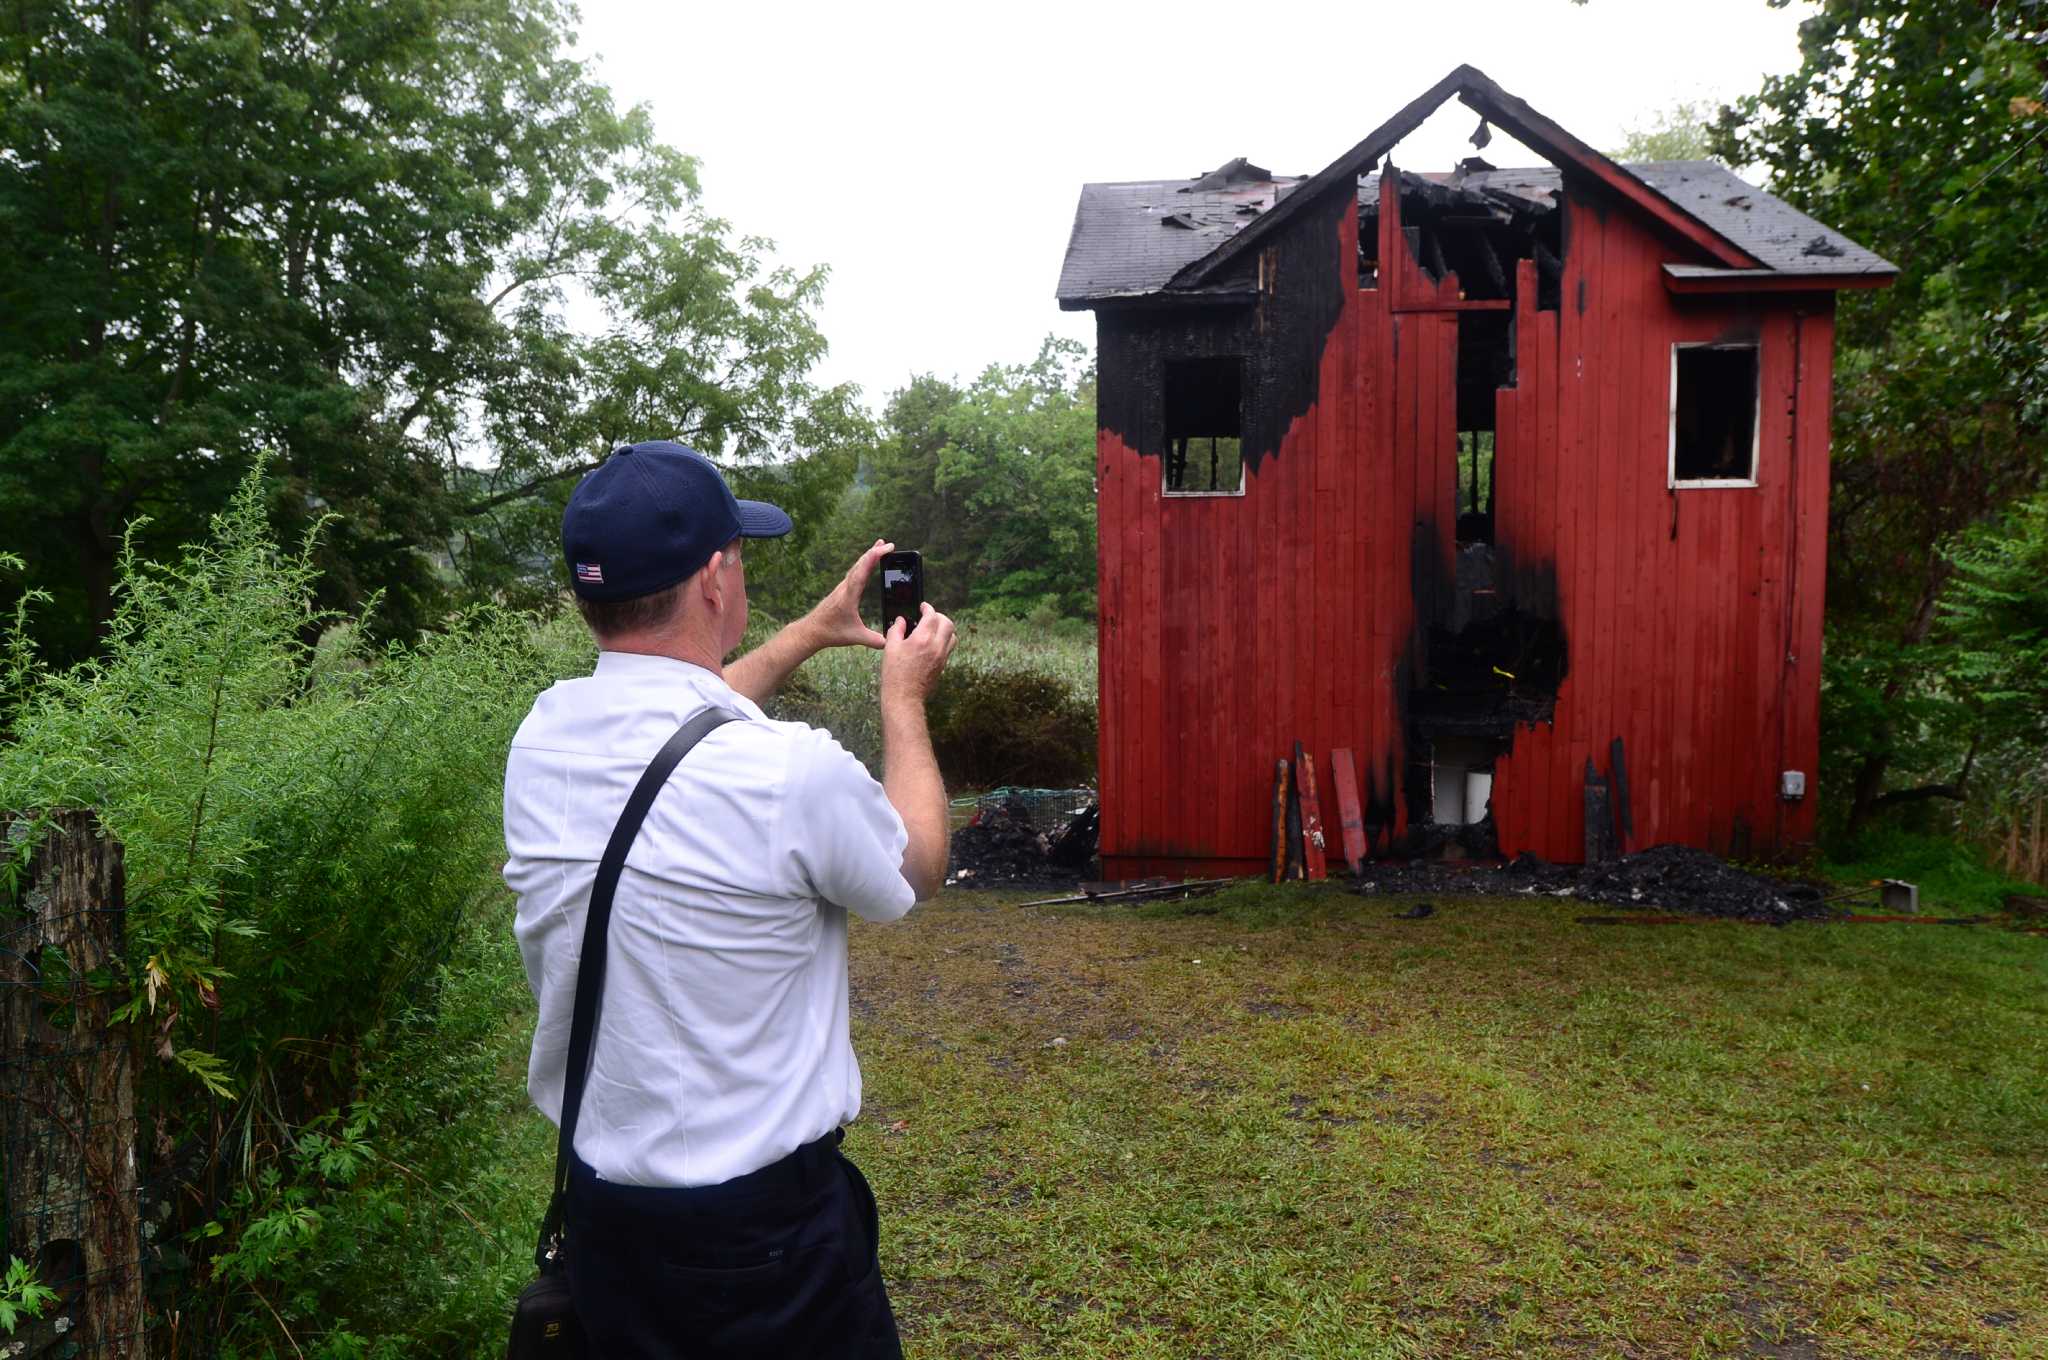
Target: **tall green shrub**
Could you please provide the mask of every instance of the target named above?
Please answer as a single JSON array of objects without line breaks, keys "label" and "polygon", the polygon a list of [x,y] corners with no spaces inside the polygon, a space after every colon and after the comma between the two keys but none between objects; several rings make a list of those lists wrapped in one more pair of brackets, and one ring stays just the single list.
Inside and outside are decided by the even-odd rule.
[{"label": "tall green shrub", "polygon": [[[359,1143],[375,1121],[356,1118],[369,1055],[399,1015],[418,1003],[469,908],[493,892],[500,851],[499,794],[506,745],[536,691],[583,659],[573,632],[537,633],[528,620],[487,610],[464,615],[413,647],[367,648],[358,622],[316,612],[311,541],[282,551],[267,532],[261,467],[246,479],[205,540],[167,566],[126,558],[102,657],[60,671],[37,667],[16,630],[9,647],[0,753],[0,809],[90,805],[125,848],[129,897],[127,1011],[145,1031],[144,1116],[168,1200],[183,1207],[168,1229],[243,1269],[195,1271],[185,1285],[218,1291],[213,1307],[181,1310],[232,1332],[243,1308],[254,1314],[264,1275],[317,1235],[318,1207],[279,1187],[333,1179],[349,1157],[306,1158],[308,1133],[352,1128]],[[208,1329],[203,1320],[187,1327],[197,1346]]]}]

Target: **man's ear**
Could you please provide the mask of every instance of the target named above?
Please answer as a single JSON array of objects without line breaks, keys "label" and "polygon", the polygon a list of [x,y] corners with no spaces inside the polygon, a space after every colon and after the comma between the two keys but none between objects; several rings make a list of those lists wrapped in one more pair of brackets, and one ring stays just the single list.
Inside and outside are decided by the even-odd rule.
[{"label": "man's ear", "polygon": [[721,550],[714,553],[706,564],[698,572],[695,579],[695,589],[702,599],[722,610],[724,603],[724,591],[722,569],[724,554]]}]

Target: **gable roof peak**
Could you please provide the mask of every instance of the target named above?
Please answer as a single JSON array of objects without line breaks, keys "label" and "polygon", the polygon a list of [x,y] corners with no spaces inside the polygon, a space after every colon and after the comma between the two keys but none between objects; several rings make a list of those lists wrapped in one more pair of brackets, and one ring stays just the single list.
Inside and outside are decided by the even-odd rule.
[{"label": "gable roof peak", "polygon": [[1505,90],[1472,65],[1463,63],[1276,205],[1275,209],[1175,274],[1168,286],[1171,290],[1197,287],[1336,186],[1351,186],[1453,96],[1561,168],[1570,168],[1600,183],[1699,248],[1722,267],[1755,268],[1761,263],[1745,250],[1627,170]]}]

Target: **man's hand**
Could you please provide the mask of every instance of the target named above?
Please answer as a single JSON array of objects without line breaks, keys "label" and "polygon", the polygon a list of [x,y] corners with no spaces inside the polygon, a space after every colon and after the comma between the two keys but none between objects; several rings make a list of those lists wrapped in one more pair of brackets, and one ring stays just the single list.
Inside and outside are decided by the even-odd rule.
[{"label": "man's hand", "polygon": [[954,622],[927,602],[923,604],[918,626],[913,632],[902,617],[892,620],[885,640],[880,679],[880,697],[885,708],[893,702],[913,703],[921,710],[932,694],[957,639]]},{"label": "man's hand", "polygon": [[864,624],[860,614],[860,606],[868,584],[881,557],[895,548],[893,543],[878,539],[852,566],[828,595],[808,613],[804,621],[809,640],[816,649],[846,645],[861,645],[881,650],[885,645],[884,635]]},{"label": "man's hand", "polygon": [[856,561],[839,584],[811,611],[723,670],[726,680],[736,691],[757,703],[764,703],[777,691],[792,671],[820,649],[843,645],[861,645],[879,649],[885,646],[884,636],[862,623],[859,610],[862,595],[880,557],[895,545],[880,539]]}]

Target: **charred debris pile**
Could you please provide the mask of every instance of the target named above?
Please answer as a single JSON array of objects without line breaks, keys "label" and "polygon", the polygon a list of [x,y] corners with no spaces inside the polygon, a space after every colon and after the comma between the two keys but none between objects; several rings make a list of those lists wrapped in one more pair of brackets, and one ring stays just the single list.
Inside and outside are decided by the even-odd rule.
[{"label": "charred debris pile", "polygon": [[1662,845],[1619,858],[1580,866],[1551,864],[1526,853],[1507,863],[1486,864],[1448,861],[1367,862],[1352,889],[1362,894],[1430,894],[1496,897],[1551,896],[1641,911],[1766,923],[1824,919],[1835,915],[1818,886],[1752,873],[1707,852],[1677,845]]},{"label": "charred debris pile", "polygon": [[[1005,792],[983,799],[970,821],[952,834],[948,886],[958,888],[1068,886],[1085,879],[1097,850],[1100,822],[1099,804],[1085,791]],[[1068,797],[1046,797],[1064,792]]]}]

